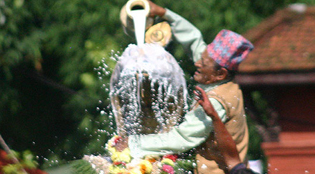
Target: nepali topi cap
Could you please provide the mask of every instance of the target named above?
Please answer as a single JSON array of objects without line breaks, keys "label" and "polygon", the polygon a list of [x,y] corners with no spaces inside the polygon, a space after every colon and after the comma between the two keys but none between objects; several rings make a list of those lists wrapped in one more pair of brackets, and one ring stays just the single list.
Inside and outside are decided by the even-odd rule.
[{"label": "nepali topi cap", "polygon": [[229,70],[236,70],[238,69],[238,65],[245,59],[250,51],[254,48],[253,44],[242,36],[232,31],[223,29],[217,35],[213,41],[213,42],[208,45],[207,48],[208,55],[212,58],[220,65],[223,67],[227,68]]}]

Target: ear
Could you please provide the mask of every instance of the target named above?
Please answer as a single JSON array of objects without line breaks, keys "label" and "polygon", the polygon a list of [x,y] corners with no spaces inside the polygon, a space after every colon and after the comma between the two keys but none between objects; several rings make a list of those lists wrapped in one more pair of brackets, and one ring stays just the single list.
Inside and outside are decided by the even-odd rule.
[{"label": "ear", "polygon": [[221,69],[217,71],[216,80],[219,81],[226,79],[228,75],[228,70],[225,68],[221,68]]}]

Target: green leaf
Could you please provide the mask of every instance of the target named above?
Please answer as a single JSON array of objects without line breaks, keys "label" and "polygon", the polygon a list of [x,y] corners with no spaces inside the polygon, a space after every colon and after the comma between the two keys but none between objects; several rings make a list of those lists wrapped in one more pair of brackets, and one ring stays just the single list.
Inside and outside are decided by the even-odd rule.
[{"label": "green leaf", "polygon": [[95,76],[94,78],[93,74],[89,73],[84,73],[80,75],[80,79],[82,83],[83,84],[87,87],[91,87],[95,85],[96,81]]},{"label": "green leaf", "polygon": [[95,170],[94,170],[89,162],[85,160],[75,160],[77,161],[73,161],[71,164],[73,170],[73,174],[97,174]]},{"label": "green leaf", "polygon": [[23,167],[19,164],[9,164],[7,165],[2,167],[2,170],[4,174],[23,174],[25,173],[21,170],[22,168]]}]

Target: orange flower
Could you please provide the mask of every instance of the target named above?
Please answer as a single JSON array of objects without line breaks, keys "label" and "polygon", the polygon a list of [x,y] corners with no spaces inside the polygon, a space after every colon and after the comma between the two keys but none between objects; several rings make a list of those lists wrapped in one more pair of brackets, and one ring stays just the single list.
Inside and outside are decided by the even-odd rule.
[{"label": "orange flower", "polygon": [[142,160],[140,164],[139,163],[141,173],[144,174],[146,174],[151,173],[152,169],[152,164],[147,160]]},{"label": "orange flower", "polygon": [[151,157],[145,159],[151,163],[153,163],[157,161],[155,158],[149,158]]}]

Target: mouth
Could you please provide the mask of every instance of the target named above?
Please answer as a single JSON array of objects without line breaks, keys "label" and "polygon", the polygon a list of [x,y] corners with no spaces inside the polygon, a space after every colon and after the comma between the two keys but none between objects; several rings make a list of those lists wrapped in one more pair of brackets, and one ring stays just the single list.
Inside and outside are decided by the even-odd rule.
[{"label": "mouth", "polygon": [[196,75],[200,74],[200,71],[196,70],[195,72],[195,76]]}]

